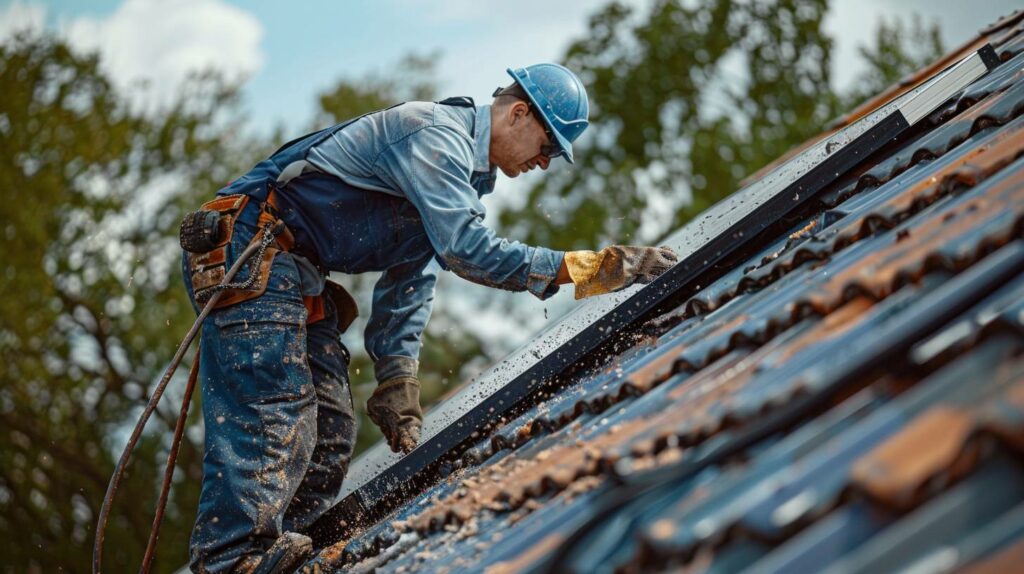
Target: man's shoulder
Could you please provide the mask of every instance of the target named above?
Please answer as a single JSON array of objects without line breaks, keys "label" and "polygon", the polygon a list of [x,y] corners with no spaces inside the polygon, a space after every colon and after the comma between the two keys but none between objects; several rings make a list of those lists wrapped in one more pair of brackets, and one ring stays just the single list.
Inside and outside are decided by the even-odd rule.
[{"label": "man's shoulder", "polygon": [[427,128],[449,128],[468,139],[472,139],[472,127],[475,115],[475,108],[441,104],[436,102],[429,102],[411,101],[385,111],[386,121],[396,129],[393,133],[400,137],[405,137],[417,131]]}]

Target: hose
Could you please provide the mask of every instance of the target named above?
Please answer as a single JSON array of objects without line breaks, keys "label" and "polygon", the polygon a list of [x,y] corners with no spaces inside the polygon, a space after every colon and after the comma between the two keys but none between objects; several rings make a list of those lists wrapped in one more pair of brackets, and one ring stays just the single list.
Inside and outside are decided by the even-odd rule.
[{"label": "hose", "polygon": [[[160,400],[168,384],[204,321],[227,289],[237,287],[230,282],[246,262],[257,252],[262,256],[268,246],[283,228],[279,221],[278,225],[264,227],[262,241],[250,243],[229,269],[199,314],[179,346],[138,420],[113,472],[99,514],[93,550],[93,574],[100,574],[105,533],[113,500],[131,455],[135,449],[145,426]],[[155,552],[155,545],[167,500],[169,488],[191,398],[198,372],[199,358],[198,352],[194,360],[179,415],[170,451],[157,509],[140,572],[148,574]],[[256,274],[255,269],[249,279],[246,284],[252,283]]]}]

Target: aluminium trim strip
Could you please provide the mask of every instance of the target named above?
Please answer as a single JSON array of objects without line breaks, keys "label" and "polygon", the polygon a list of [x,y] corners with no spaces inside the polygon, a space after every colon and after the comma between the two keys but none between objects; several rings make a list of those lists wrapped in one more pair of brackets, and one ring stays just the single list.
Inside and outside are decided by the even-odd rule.
[{"label": "aluminium trim strip", "polygon": [[987,67],[981,53],[975,52],[954,65],[942,75],[936,77],[933,85],[924,93],[897,107],[911,125],[915,124],[926,116],[948,98],[947,94],[958,92],[987,71]]}]

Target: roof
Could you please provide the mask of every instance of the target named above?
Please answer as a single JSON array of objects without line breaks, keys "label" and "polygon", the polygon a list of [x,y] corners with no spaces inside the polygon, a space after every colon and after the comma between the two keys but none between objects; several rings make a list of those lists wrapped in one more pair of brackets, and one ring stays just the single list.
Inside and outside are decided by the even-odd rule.
[{"label": "roof", "polygon": [[[501,371],[431,412],[424,444],[406,459],[385,459],[379,451],[356,461],[346,496],[319,531],[323,566],[363,571],[643,571],[685,567],[697,571],[892,571],[903,568],[1001,570],[1024,559],[1024,150],[1024,13],[1014,12],[948,56],[851,112],[830,132],[751,177],[743,190],[710,211],[743,216],[698,220],[672,237],[684,254],[683,263],[647,288],[588,307],[505,362]],[[987,42],[994,48],[995,66],[912,125],[890,126],[886,115]],[[483,422],[479,410],[495,408],[504,397],[517,405]],[[736,211],[738,203],[757,198],[767,211]],[[783,210],[778,201],[800,181],[804,187]],[[868,148],[862,135],[892,128]],[[718,237],[731,238],[735,251],[722,250]]]}]

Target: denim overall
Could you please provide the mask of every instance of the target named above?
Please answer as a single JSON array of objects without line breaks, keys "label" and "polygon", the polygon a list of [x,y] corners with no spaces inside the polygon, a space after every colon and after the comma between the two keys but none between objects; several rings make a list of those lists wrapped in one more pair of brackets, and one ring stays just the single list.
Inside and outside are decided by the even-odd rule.
[{"label": "denim overall", "polygon": [[[285,531],[303,531],[331,506],[341,487],[354,448],[356,423],[348,375],[349,353],[341,342],[332,298],[324,296],[325,318],[307,326],[307,312],[301,292],[301,277],[293,254],[281,252],[274,258],[267,287],[263,296],[212,311],[202,326],[200,376],[205,431],[204,476],[199,509],[190,545],[191,568],[198,572],[227,572],[243,555],[262,552]],[[229,266],[244,249],[257,231],[258,204],[251,200],[236,223],[228,254]],[[186,289],[196,304],[186,268]],[[249,270],[244,266],[237,279],[244,280]]]},{"label": "denim overall", "polygon": [[[372,360],[391,355],[415,358],[430,311],[439,260],[449,263],[464,277],[498,287],[529,291],[543,299],[559,288],[553,283],[562,253],[499,239],[479,224],[484,212],[478,197],[494,188],[494,170],[461,172],[462,182],[452,178],[448,189],[430,180],[393,186],[418,196],[410,197],[351,185],[324,170],[300,168],[311,149],[358,119],[291,141],[217,194],[243,194],[251,197],[237,222],[227,256],[228,268],[255,235],[259,206],[273,189],[277,210],[295,237],[293,252],[276,254],[265,293],[260,297],[214,310],[202,324],[200,375],[206,433],[203,488],[190,546],[192,570],[224,573],[245,555],[260,554],[285,531],[303,531],[327,510],[339,492],[354,448],[356,425],[347,373],[349,354],[340,342],[334,304],[324,296],[326,318],[309,325],[302,295],[309,295],[308,264],[300,265],[299,255],[320,269],[346,272],[385,271],[376,287],[365,341]],[[461,139],[481,126],[472,108],[469,98],[454,98],[437,103],[447,124],[434,131],[454,142],[452,150],[431,146],[407,151],[394,162],[428,148],[443,165],[467,160],[469,142]],[[471,228],[472,233],[453,238],[442,257],[438,237],[457,228]],[[432,219],[425,224],[422,206],[433,201],[452,208],[428,212]],[[418,102],[409,112],[411,119],[421,122],[428,104]],[[235,280],[244,282],[249,270],[244,267]],[[185,284],[195,304],[187,267]],[[456,213],[470,223],[453,222]],[[477,134],[486,141],[489,131]]]},{"label": "denim overall", "polygon": [[[190,543],[190,567],[197,572],[227,572],[245,555],[262,553],[285,531],[304,531],[329,508],[340,491],[354,449],[357,427],[348,374],[350,354],[341,342],[335,307],[331,297],[323,297],[325,317],[308,326],[302,286],[303,277],[292,253],[277,253],[263,296],[211,312],[202,326],[200,376],[205,433],[204,476],[199,508]],[[259,201],[264,201],[281,172],[276,166],[289,164],[325,133],[317,132],[298,145],[293,141],[217,194],[243,193],[251,197],[235,225],[227,257],[229,268],[258,231]],[[348,187],[336,179],[316,174],[314,183],[330,187],[333,193],[346,192],[358,203],[375,200],[397,204],[401,200]],[[433,257],[426,241],[406,247],[422,260]],[[186,257],[182,259],[187,292],[198,313]],[[236,281],[244,281],[249,273],[248,264],[239,271]],[[307,250],[302,255],[319,264],[314,252]],[[359,234],[365,230],[350,229],[348,234]],[[342,129],[349,121],[332,129]]]}]

